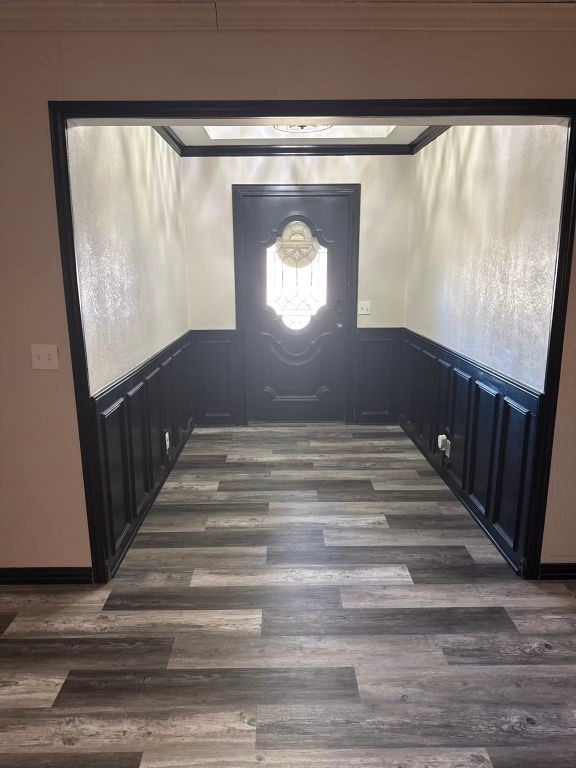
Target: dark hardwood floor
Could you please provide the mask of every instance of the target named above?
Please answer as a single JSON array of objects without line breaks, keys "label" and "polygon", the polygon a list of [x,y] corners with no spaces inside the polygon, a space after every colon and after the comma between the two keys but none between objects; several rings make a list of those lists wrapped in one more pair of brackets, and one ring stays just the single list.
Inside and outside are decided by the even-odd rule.
[{"label": "dark hardwood floor", "polygon": [[8,587],[0,589],[0,768],[451,768],[576,768],[576,590],[573,584],[519,580],[399,428],[331,425],[196,429],[112,583],[95,587]]}]

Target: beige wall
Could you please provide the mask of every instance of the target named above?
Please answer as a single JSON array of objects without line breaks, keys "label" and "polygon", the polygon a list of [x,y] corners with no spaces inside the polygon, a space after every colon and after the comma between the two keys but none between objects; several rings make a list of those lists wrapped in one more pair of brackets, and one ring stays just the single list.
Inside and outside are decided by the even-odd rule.
[{"label": "beige wall", "polygon": [[188,309],[186,285],[187,267],[181,186],[180,159],[152,127],[74,127],[69,130],[68,141],[75,245],[79,287],[91,393],[95,393],[147,359],[188,330]]},{"label": "beige wall", "polygon": [[394,156],[382,157],[331,157],[183,158],[184,195],[190,264],[189,283],[191,328],[214,329],[235,329],[234,263],[231,184],[264,184],[361,183],[361,204],[359,258],[359,299],[369,299],[372,303],[372,314],[357,317],[359,325],[364,327],[399,326],[404,324],[404,286],[408,242],[411,157]]},{"label": "beige wall", "polygon": [[[80,566],[89,564],[89,550],[56,223],[47,106],[49,99],[164,99],[497,98],[576,98],[576,33],[499,32],[411,32],[321,33],[298,33],[299,55],[294,57],[294,33],[126,33],[0,34],[0,229],[2,262],[0,338],[2,402],[0,454],[0,566]],[[574,443],[563,429],[556,444],[563,461],[555,460],[551,497],[553,507],[564,502],[553,491],[561,487],[565,500],[575,497]],[[50,341],[60,345],[62,367],[57,372],[30,371],[29,343]],[[576,398],[567,378],[576,366],[575,328],[572,324],[565,362],[565,387],[558,421],[575,424]],[[576,558],[576,519],[571,518],[562,533],[574,546],[562,556]]]},{"label": "beige wall", "polygon": [[407,327],[538,390],[543,391],[549,336],[566,150],[567,128],[555,126],[493,126],[485,127],[454,127],[414,157],[413,209],[406,307]]}]

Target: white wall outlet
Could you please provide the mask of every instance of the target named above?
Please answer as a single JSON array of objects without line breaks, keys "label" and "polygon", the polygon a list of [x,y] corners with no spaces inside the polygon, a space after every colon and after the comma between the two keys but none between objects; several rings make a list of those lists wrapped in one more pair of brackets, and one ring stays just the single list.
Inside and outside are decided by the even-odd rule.
[{"label": "white wall outlet", "polygon": [[371,315],[371,301],[369,300],[358,301],[358,315]]},{"label": "white wall outlet", "polygon": [[56,345],[44,344],[31,344],[31,360],[33,369],[50,369],[52,370],[59,369],[59,363],[58,348]]},{"label": "white wall outlet", "polygon": [[442,435],[438,435],[437,442],[438,448],[441,452],[445,452],[446,451],[446,447],[448,442],[447,437],[445,434],[440,434]]},{"label": "white wall outlet", "polygon": [[170,438],[170,434],[169,431],[165,431],[164,435],[165,443],[166,450],[169,451],[171,446]]}]

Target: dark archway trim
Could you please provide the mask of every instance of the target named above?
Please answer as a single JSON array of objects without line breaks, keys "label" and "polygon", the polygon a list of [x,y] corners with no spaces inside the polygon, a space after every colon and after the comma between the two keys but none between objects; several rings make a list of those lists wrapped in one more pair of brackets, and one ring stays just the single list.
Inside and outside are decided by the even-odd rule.
[{"label": "dark archway trim", "polygon": [[67,151],[67,122],[74,119],[105,118],[155,119],[164,121],[180,118],[220,119],[262,117],[315,116],[363,117],[374,116],[405,117],[492,116],[558,117],[570,120],[570,135],[564,185],[558,259],[549,351],[541,416],[538,421],[537,452],[532,488],[527,554],[520,571],[523,576],[534,579],[540,577],[540,561],[562,359],[576,216],[576,100],[555,99],[411,99],[406,100],[256,101],[69,101],[49,103],[56,195],[66,302],[86,499],[87,504],[94,580],[106,581],[108,577],[105,550],[105,533],[102,529],[100,487],[98,473],[97,443],[90,394],[76,270]]}]

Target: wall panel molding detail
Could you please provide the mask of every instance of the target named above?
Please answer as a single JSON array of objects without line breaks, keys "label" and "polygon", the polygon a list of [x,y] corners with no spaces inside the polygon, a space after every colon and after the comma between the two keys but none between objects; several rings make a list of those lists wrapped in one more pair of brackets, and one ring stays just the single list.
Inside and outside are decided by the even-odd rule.
[{"label": "wall panel molding detail", "polygon": [[195,376],[192,344],[187,333],[138,367],[92,398],[98,438],[98,465],[95,469],[100,478],[106,570],[108,576],[113,575],[131,541],[169,473],[192,428],[194,409],[193,383]]},{"label": "wall panel molding detail", "polygon": [[[440,475],[465,505],[512,565],[520,572],[524,571],[527,526],[532,495],[536,426],[541,398],[540,394],[406,329],[402,335],[400,359],[401,379],[399,422]],[[450,458],[445,457],[438,449],[436,437],[444,433],[451,442]]]},{"label": "wall panel molding detail", "polygon": [[397,388],[399,368],[398,363],[403,328],[357,328],[354,347],[355,355],[355,366],[353,396],[354,423],[398,423],[398,393]]}]

